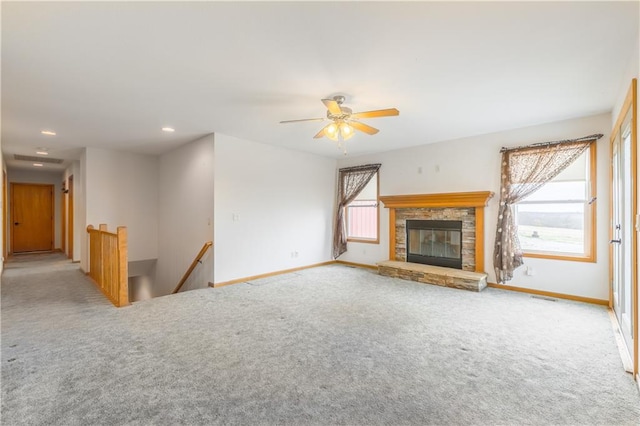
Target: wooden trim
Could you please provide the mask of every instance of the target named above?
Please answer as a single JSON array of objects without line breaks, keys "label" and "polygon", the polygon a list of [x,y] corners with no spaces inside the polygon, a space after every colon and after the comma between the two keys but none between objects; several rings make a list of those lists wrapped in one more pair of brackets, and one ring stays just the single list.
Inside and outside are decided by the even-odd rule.
[{"label": "wooden trim", "polygon": [[8,180],[7,176],[6,171],[3,170],[3,191],[2,195],[3,211],[3,219],[2,223],[3,229],[3,242],[2,240],[3,248],[3,256],[4,258],[8,257],[8,246],[7,237],[9,225],[8,210],[8,191],[7,186]]},{"label": "wooden trim", "polygon": [[357,239],[353,238],[355,239],[347,239],[348,242],[358,243],[373,244],[379,244],[379,238],[375,239]]},{"label": "wooden trim", "polygon": [[396,214],[396,209],[401,208],[475,208],[475,272],[484,272],[484,228],[485,224],[484,219],[484,209],[488,204],[489,200],[493,197],[494,193],[490,191],[480,191],[478,192],[423,194],[388,196],[383,196],[379,198],[389,210],[389,260],[395,260],[396,229],[395,230]]},{"label": "wooden trim", "polygon": [[[633,232],[633,246],[632,256],[633,260],[632,289],[632,308],[634,349],[633,370],[634,377],[638,374],[640,358],[639,349],[639,333],[638,329],[640,326],[639,320],[638,289],[638,255],[637,251],[638,239],[637,232]],[[634,188],[633,199],[633,217],[636,221],[638,217],[638,185],[637,162],[638,148],[637,150],[638,140],[638,129],[639,125],[638,120],[637,80],[633,79],[631,84],[632,98],[631,135],[632,153],[632,167]]]},{"label": "wooden trim", "polygon": [[353,262],[338,260],[336,260],[335,263],[347,266],[351,266],[361,268],[376,270],[377,271],[378,270],[378,266],[377,265],[373,265],[357,263]]},{"label": "wooden trim", "polygon": [[493,283],[488,283],[487,286],[493,288],[511,291],[543,296],[575,301],[606,306],[608,306],[608,300],[591,298],[560,293],[546,291],[499,284]]},{"label": "wooden trim", "polygon": [[590,173],[589,177],[590,181],[590,200],[595,200],[588,205],[589,209],[589,216],[591,227],[590,231],[589,254],[591,261],[595,263],[597,260],[597,141],[593,141],[589,149],[590,161]]},{"label": "wooden trim", "polygon": [[205,242],[203,246],[192,262],[188,269],[183,276],[176,287],[173,291],[172,294],[178,293],[193,271],[208,249],[213,245],[212,241],[207,241],[209,242]]},{"label": "wooden trim", "polygon": [[[637,171],[638,141],[638,112],[637,89],[637,79],[632,79],[624,102],[610,136],[610,162],[613,157],[613,145],[620,134],[622,125],[627,116],[631,111],[631,153],[632,215],[633,227],[631,248],[632,268],[631,274],[632,282],[631,294],[632,302],[632,332],[633,346],[632,350],[633,364],[633,376],[638,375],[640,354],[639,353],[638,330],[639,324],[638,287],[638,253],[637,249],[638,239],[638,225],[637,221],[638,215],[638,175]],[[613,251],[610,247],[609,271],[610,277],[609,306],[613,309]],[[613,199],[613,191],[610,191],[610,216],[612,219]],[[613,163],[610,167],[610,189],[613,185]],[[613,222],[610,222],[610,234],[613,239]]]},{"label": "wooden trim", "polygon": [[[635,102],[633,98],[637,96],[636,91],[637,79],[632,79],[631,84],[628,90],[626,95],[625,100],[620,110],[620,112],[614,125],[610,136],[610,140],[615,140],[619,132],[623,122],[626,116],[630,109],[634,107],[634,103],[638,102],[636,98]],[[636,106],[634,109],[638,107]],[[633,122],[633,116],[632,119]]]},{"label": "wooden trim", "polygon": [[593,263],[595,262],[591,257],[587,256],[576,256],[560,254],[558,255],[548,253],[544,253],[524,252],[523,257],[544,259],[557,260],[567,261],[588,262]]},{"label": "wooden trim", "polygon": [[68,178],[68,204],[68,223],[67,248],[69,252],[68,257],[74,261],[75,261],[74,256],[74,203],[75,205],[74,196],[74,176],[70,175]]},{"label": "wooden trim", "polygon": [[61,230],[60,234],[61,238],[61,249],[64,253],[66,249],[66,208],[67,194],[64,192],[66,188],[66,181],[63,180],[62,185],[62,190],[63,190],[61,198],[61,221],[60,219],[61,226]]},{"label": "wooden trim", "polygon": [[484,207],[476,207],[475,210],[475,272],[484,272]]},{"label": "wooden trim", "polygon": [[640,224],[636,223],[638,216],[638,185],[637,162],[638,148],[637,150],[638,138],[638,130],[637,83],[637,79],[633,79],[629,90],[632,99],[631,106],[632,115],[631,118],[631,158],[632,162],[631,166],[632,170],[632,222],[633,229],[632,236],[632,315],[633,339],[633,375],[638,374],[640,353],[639,355],[638,329],[639,325],[638,304],[638,251],[637,253],[638,237],[637,226]]},{"label": "wooden trim", "polygon": [[315,264],[283,270],[276,271],[263,274],[256,275],[232,280],[218,283],[209,283],[209,287],[217,288],[229,285],[241,283],[258,279],[265,278],[298,271],[326,265],[334,264],[336,263],[335,259],[330,261],[328,261]]},{"label": "wooden trim", "polygon": [[117,228],[118,261],[118,277],[119,287],[118,306],[120,307],[129,305],[128,270],[128,246],[127,227],[121,226]]},{"label": "wooden trim", "polygon": [[395,208],[390,208],[389,211],[389,260],[395,260],[396,231],[396,213]]},{"label": "wooden trim", "polygon": [[468,192],[450,193],[428,194],[398,195],[394,196],[381,196],[380,201],[384,202],[386,208],[424,208],[433,207],[437,208],[456,207],[483,207],[488,205],[488,201],[493,197],[494,193],[489,191],[482,191],[478,192]]}]

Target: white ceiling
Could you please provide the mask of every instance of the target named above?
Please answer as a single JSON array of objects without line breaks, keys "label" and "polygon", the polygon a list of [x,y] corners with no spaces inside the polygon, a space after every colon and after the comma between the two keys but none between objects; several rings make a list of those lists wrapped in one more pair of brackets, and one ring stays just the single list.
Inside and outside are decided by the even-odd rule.
[{"label": "white ceiling", "polygon": [[[83,146],[115,148],[143,153],[159,154],[208,133],[215,132],[326,156],[343,155],[331,141],[311,139],[324,123],[278,124],[282,120],[324,116],[326,109],[319,100],[339,93],[347,96],[345,104],[355,111],[397,107],[401,116],[365,120],[381,131],[373,137],[359,133],[347,143],[350,156],[435,142],[610,111],[623,85],[622,79],[638,37],[639,2],[545,2],[533,3],[491,2],[374,2],[284,2],[100,3],[88,2],[2,3],[2,148],[9,167],[17,167],[12,154],[34,155],[37,146],[49,148],[52,158],[76,158]],[[43,128],[57,131],[55,138],[39,134]],[[176,127],[175,134],[162,133],[162,126]]]}]

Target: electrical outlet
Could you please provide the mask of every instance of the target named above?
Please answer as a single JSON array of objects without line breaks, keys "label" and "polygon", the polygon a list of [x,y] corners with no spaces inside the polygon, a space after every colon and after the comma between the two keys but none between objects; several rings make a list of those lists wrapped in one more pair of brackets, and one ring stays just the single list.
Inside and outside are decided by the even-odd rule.
[{"label": "electrical outlet", "polygon": [[527,276],[534,276],[535,274],[534,268],[530,266],[527,266],[526,268],[526,272],[525,272]]}]

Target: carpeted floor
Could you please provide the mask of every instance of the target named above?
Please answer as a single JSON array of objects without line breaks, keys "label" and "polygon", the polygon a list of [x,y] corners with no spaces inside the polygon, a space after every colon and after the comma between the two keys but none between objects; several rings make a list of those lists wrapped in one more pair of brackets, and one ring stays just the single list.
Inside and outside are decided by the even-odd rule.
[{"label": "carpeted floor", "polygon": [[551,301],[494,289],[476,293],[419,284],[378,276],[372,271],[333,265],[216,289],[197,290],[149,300],[123,309],[114,308],[77,269],[77,265],[55,258],[8,263],[2,278],[2,424],[114,425],[163,424],[340,424],[357,425],[390,424],[490,425],[559,424],[636,425],[640,423],[640,397],[631,376],[623,371],[606,308],[599,306],[561,301]]}]

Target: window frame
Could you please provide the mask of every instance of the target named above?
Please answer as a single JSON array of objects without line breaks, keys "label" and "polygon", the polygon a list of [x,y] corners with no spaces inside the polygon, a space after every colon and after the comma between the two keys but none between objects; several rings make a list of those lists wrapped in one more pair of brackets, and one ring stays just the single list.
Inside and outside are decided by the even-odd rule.
[{"label": "window frame", "polygon": [[380,171],[378,170],[375,175],[372,179],[376,179],[376,197],[375,201],[376,215],[376,238],[372,238],[350,237],[348,233],[349,233],[349,215],[348,213],[349,205],[345,206],[345,212],[344,217],[347,236],[347,242],[351,242],[371,244],[380,244],[380,199],[379,201],[380,193]]},{"label": "window frame", "polygon": [[[585,220],[584,233],[586,254],[575,254],[563,252],[537,251],[529,251],[522,249],[523,257],[556,260],[586,262],[595,263],[597,258],[596,254],[597,228],[597,203],[596,190],[597,142],[593,141],[590,145],[587,151],[589,156],[588,185],[587,203],[585,206]],[[511,207],[515,210],[515,206]],[[514,217],[516,213],[514,210]]]}]

